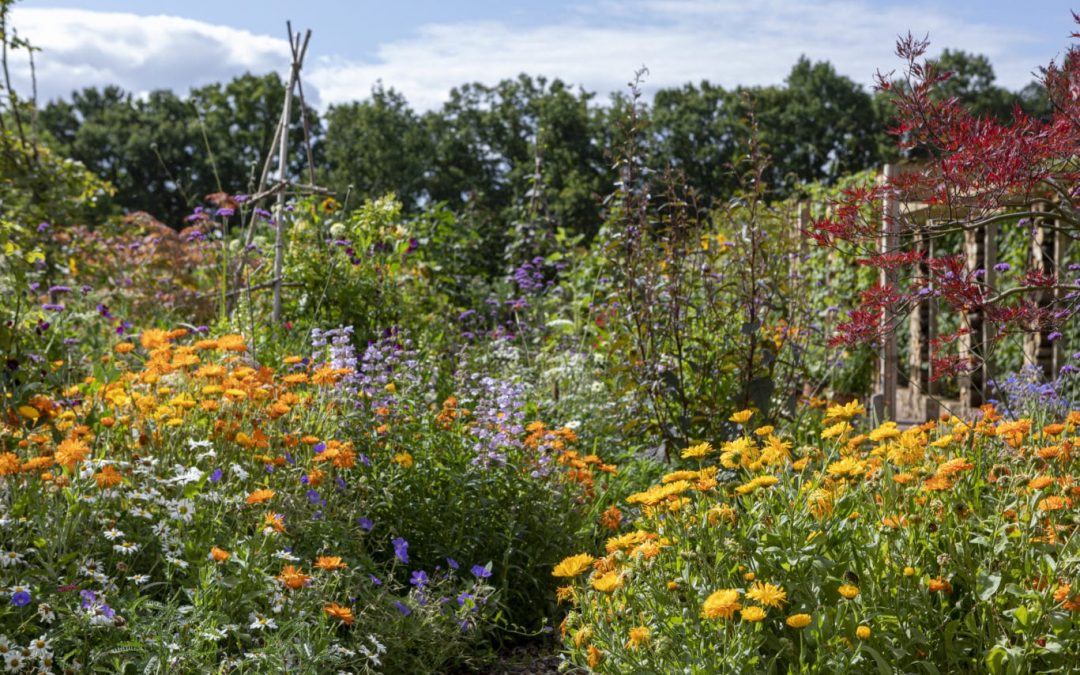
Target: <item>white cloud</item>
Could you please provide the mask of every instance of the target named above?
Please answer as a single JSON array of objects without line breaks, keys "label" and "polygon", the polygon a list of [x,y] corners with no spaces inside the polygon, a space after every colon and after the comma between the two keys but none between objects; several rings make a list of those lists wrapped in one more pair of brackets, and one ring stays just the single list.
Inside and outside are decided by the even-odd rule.
[{"label": "white cloud", "polygon": [[[524,26],[486,20],[419,25],[413,36],[380,44],[369,61],[349,60],[345,55],[311,57],[305,71],[306,95],[321,106],[365,98],[378,80],[404,93],[414,107],[422,110],[439,106],[453,86],[468,82],[494,83],[522,72],[559,78],[598,93],[602,99],[611,92],[624,90],[634,71],[645,64],[650,70],[645,91],[706,79],[725,86],[780,83],[800,55],[832,62],[840,72],[869,85],[876,70],[898,67],[893,48],[897,32],[929,33],[937,48],[948,46],[989,55],[1004,86],[1018,88],[1030,80],[1030,72],[1064,45],[1052,45],[1047,55],[1037,51],[1048,47],[1008,26],[968,23],[940,8],[912,5],[883,9],[870,0],[822,0],[810,3],[793,0],[598,0],[568,15],[553,17],[549,23]],[[45,50],[38,57],[38,79],[43,99],[66,95],[75,88],[113,83],[137,93],[164,86],[182,92],[195,85],[226,80],[248,70],[259,73],[287,68],[288,42],[238,29],[170,16],[146,16],[67,9],[36,9],[16,6],[13,19],[20,32]],[[26,68],[17,72],[25,91]],[[317,24],[311,51],[318,52]]]},{"label": "white cloud", "polygon": [[558,77],[604,95],[625,89],[627,81],[642,64],[650,69],[645,91],[706,79],[725,86],[781,83],[799,56],[831,61],[841,73],[870,86],[877,68],[888,71],[899,65],[893,52],[897,33],[909,31],[938,37],[935,44],[988,55],[997,68],[1002,85],[1017,88],[1028,82],[1035,63],[1028,63],[1021,48],[1034,40],[1013,30],[987,24],[965,24],[940,9],[912,6],[883,9],[868,1],[842,0],[807,3],[790,0],[643,0],[600,3],[576,15],[544,25],[517,27],[491,21],[421,25],[416,36],[380,45],[373,62],[363,63],[324,60],[310,74],[327,104],[362,98],[378,80],[399,90],[419,109],[432,108],[444,100],[450,87],[468,81],[491,83],[523,72]]},{"label": "white cloud", "polygon": [[[260,73],[287,68],[289,49],[287,40],[258,35],[239,29],[172,16],[140,16],[136,14],[15,6],[10,20],[21,35],[43,50],[34,56],[39,95],[42,101],[69,96],[73,90],[113,83],[135,94],[143,94],[153,89],[166,88],[185,94],[191,87],[218,81],[226,81],[246,71]],[[25,95],[29,93],[29,71],[24,52],[16,52],[13,60],[16,89]]]}]

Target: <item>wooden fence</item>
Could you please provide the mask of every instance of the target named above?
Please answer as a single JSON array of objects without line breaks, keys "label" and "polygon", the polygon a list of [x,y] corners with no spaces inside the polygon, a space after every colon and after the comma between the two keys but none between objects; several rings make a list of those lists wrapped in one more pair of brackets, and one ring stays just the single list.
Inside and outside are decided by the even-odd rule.
[{"label": "wooden fence", "polygon": [[[951,380],[935,380],[931,356],[931,343],[939,337],[939,301],[929,292],[912,308],[907,319],[908,347],[905,354],[899,354],[897,335],[904,328],[901,318],[886,311],[881,318],[884,326],[890,327],[877,351],[872,407],[880,419],[893,419],[903,423],[920,423],[946,412],[968,417],[982,405],[987,397],[987,383],[995,377],[995,359],[983,349],[994,340],[994,325],[978,310],[959,318],[969,332],[958,339],[958,355],[974,364],[972,369]],[[941,209],[922,202],[902,202],[886,197],[881,215],[879,251],[886,253],[920,251],[928,258],[951,253],[964,253],[968,270],[984,269],[983,282],[994,288],[999,274],[996,268],[1002,232],[998,221],[964,231],[961,245],[947,246],[930,234]],[[1066,269],[1071,241],[1049,214],[1044,218],[1035,216],[1031,223],[1033,234],[1026,261],[1027,269],[1052,273]],[[1061,341],[1049,340],[1047,330],[1025,334],[1023,341],[1024,364],[1037,364],[1048,378],[1066,364]],[[998,212],[1046,212],[1046,203],[1017,201],[1004,206]],[[902,168],[892,164],[882,167],[879,182],[896,177]],[[881,270],[881,284],[897,282],[897,270]],[[1045,307],[1055,299],[1054,291],[1045,291],[1034,299]],[[805,228],[809,218],[809,206],[802,206],[798,215],[800,229]],[[915,278],[929,279],[930,273],[926,263],[920,263],[915,270]],[[901,368],[901,363],[906,363],[906,373]]]}]

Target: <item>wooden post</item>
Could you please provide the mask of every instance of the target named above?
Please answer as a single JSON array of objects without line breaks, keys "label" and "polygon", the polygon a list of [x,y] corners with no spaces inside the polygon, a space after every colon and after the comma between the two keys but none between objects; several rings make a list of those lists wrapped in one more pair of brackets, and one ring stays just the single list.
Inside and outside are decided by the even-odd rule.
[{"label": "wooden post", "polygon": [[[936,339],[936,304],[928,265],[921,261],[916,268],[916,277],[927,291],[910,314],[910,344],[908,360],[910,374],[907,400],[905,406],[907,411],[927,420],[937,418],[939,411],[939,404],[934,396],[936,388],[933,383],[932,360],[932,341]],[[915,233],[913,246],[927,258],[932,257],[932,239],[925,233],[931,226],[932,221],[928,221],[926,228],[919,228]]]},{"label": "wooden post", "polygon": [[[898,364],[897,343],[894,322],[894,311],[884,307],[881,317],[882,339],[879,355],[878,382],[880,399],[874,403],[880,420],[896,419]],[[879,247],[880,253],[893,254],[899,251],[899,234],[900,206],[894,190],[888,190],[885,194],[882,218],[882,232]],[[894,164],[885,164],[882,177],[887,184],[899,176],[899,167]],[[882,269],[880,282],[884,286],[897,284],[897,270]]]},{"label": "wooden post", "polygon": [[[968,370],[959,376],[960,406],[963,413],[970,414],[985,402],[986,387],[992,371],[989,361],[990,345],[995,336],[994,328],[990,325],[982,311],[970,311],[964,317],[968,333],[959,338],[959,355],[970,363]],[[983,270],[983,282],[992,284],[994,277],[993,267],[996,263],[996,249],[997,227],[996,223],[964,231],[964,254],[968,271]]]},{"label": "wooden post", "polygon": [[287,23],[292,59],[289,77],[285,92],[285,98],[281,122],[278,175],[279,189],[277,196],[275,239],[273,302],[272,319],[276,324],[281,322],[281,298],[284,238],[285,234],[285,210],[287,174],[288,152],[288,132],[291,119],[292,96],[298,80],[304,54],[311,33],[308,31],[301,50],[299,34],[294,35],[291,29],[291,23]]},{"label": "wooden post", "polygon": [[[1060,274],[1060,266],[1064,261],[1064,253],[1065,243],[1062,239],[1060,230],[1045,228],[1046,220],[1041,216],[1035,218],[1034,236],[1032,240],[1028,263],[1029,270],[1038,271],[1048,274]],[[1052,330],[1040,325],[1031,327],[1024,337],[1024,363],[1039,366],[1045,377],[1051,378],[1055,376],[1062,360],[1061,347],[1058,341],[1051,342],[1048,338]],[[1056,292],[1042,291],[1033,295],[1033,299],[1041,309],[1049,308],[1054,303]],[[1047,204],[1040,202],[1033,206],[1033,211],[1047,212]]]}]

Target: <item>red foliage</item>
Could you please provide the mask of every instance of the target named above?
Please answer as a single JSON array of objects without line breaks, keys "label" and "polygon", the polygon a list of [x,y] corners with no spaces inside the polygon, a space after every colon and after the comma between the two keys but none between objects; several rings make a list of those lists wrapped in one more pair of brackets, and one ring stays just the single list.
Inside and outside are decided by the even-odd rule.
[{"label": "red foliage", "polygon": [[[1005,227],[1011,222],[1000,217],[1004,209],[1020,210],[1037,199],[1046,205],[1048,218],[1075,232],[1080,229],[1080,211],[1072,201],[1080,194],[1080,47],[1071,46],[1060,64],[1052,63],[1042,71],[1053,111],[1048,119],[1035,119],[1016,109],[1011,122],[975,117],[954,98],[942,95],[939,87],[951,77],[925,58],[929,42],[909,35],[897,42],[897,54],[905,63],[899,84],[880,72],[877,77],[878,88],[891,96],[898,122],[891,130],[903,152],[924,159],[894,177],[871,186],[849,189],[832,206],[830,217],[813,222],[804,234],[824,246],[848,241],[867,253],[855,262],[887,271],[896,284],[878,285],[862,293],[859,305],[838,328],[834,344],[879,341],[886,329],[883,324],[909,312],[919,298],[931,294],[956,313],[982,312],[998,335],[1011,331],[1030,331],[1058,325],[1080,309],[1080,281],[1066,278],[1064,269],[1052,273],[1034,269],[1021,276],[1008,275],[1009,288],[1001,287],[1003,275],[990,286],[986,270],[976,269],[962,254],[931,258],[920,252],[879,252],[881,203],[890,196],[902,203],[921,203],[935,209],[934,222],[923,226],[919,234],[932,238],[941,232],[976,229],[993,216]],[[932,354],[933,370],[939,378],[971,368],[970,359]],[[1051,290],[1059,290],[1058,303],[1040,306],[1039,297]],[[901,218],[900,236],[910,234]]]}]

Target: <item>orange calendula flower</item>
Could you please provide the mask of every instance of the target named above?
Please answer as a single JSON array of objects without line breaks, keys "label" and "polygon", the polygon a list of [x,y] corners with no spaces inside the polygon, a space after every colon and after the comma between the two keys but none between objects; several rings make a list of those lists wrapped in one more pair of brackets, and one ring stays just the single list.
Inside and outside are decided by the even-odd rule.
[{"label": "orange calendula flower", "polygon": [[968,470],[973,469],[974,465],[965,458],[961,457],[957,457],[940,465],[937,470],[937,475],[942,476],[946,476]]},{"label": "orange calendula flower", "polygon": [[946,579],[942,577],[937,577],[929,580],[928,585],[930,592],[942,592],[946,594],[951,594],[953,590],[951,583]]},{"label": "orange calendula flower", "polygon": [[631,649],[635,649],[649,642],[651,635],[651,630],[646,626],[637,626],[629,630],[629,638],[626,646]]},{"label": "orange calendula flower", "polygon": [[238,334],[229,334],[217,338],[217,344],[219,349],[228,351],[245,352],[248,350],[243,336]]},{"label": "orange calendula flower", "polygon": [[600,517],[600,524],[607,529],[616,530],[620,527],[622,519],[622,514],[618,508],[614,505],[605,510]]},{"label": "orange calendula flower", "polygon": [[1055,483],[1054,477],[1044,475],[1040,475],[1033,478],[1028,482],[1027,487],[1033,490],[1041,490]]},{"label": "orange calendula flower", "polygon": [[145,349],[150,350],[159,348],[167,345],[171,339],[168,332],[160,329],[144,329],[140,335],[140,343]]},{"label": "orange calendula flower", "polygon": [[116,486],[122,482],[122,477],[119,471],[113,465],[109,464],[104,466],[101,470],[93,476],[95,481],[99,488],[106,489]]},{"label": "orange calendula flower", "polygon": [[351,609],[335,603],[329,603],[324,608],[324,613],[329,617],[340,621],[346,625],[350,625],[354,622],[354,617]]},{"label": "orange calendula flower", "polygon": [[262,503],[272,498],[276,494],[274,490],[266,489],[258,489],[249,494],[245,500],[247,504],[252,505]]},{"label": "orange calendula flower", "polygon": [[296,590],[303,587],[309,583],[311,577],[303,573],[301,569],[297,568],[292,565],[286,565],[277,579],[283,583],[288,589]]},{"label": "orange calendula flower", "polygon": [[17,454],[10,452],[0,453],[0,476],[12,475],[20,472],[22,465]]},{"label": "orange calendula flower", "polygon": [[284,516],[281,514],[270,512],[265,515],[264,520],[264,528],[279,533],[285,533]]},{"label": "orange calendula flower", "polygon": [[121,354],[126,354],[131,352],[135,349],[135,345],[129,342],[117,343],[113,348],[114,352]]},{"label": "orange calendula flower", "polygon": [[1036,508],[1040,511],[1055,511],[1064,509],[1072,506],[1072,500],[1067,497],[1055,496],[1047,497],[1039,501]]},{"label": "orange calendula flower", "polygon": [[85,459],[89,452],[89,448],[81,441],[73,437],[69,437],[62,441],[57,449],[55,456],[57,463],[68,468],[72,468],[79,462]]},{"label": "orange calendula flower", "polygon": [[593,645],[589,645],[588,650],[587,662],[590,668],[595,669],[603,658],[603,652]]},{"label": "orange calendula flower", "polygon": [[341,557],[337,556],[320,556],[313,567],[324,570],[335,570],[344,569],[348,566],[343,562]]},{"label": "orange calendula flower", "polygon": [[210,550],[210,556],[214,561],[219,563],[227,561],[231,557],[231,553],[225,550],[215,546]]}]

